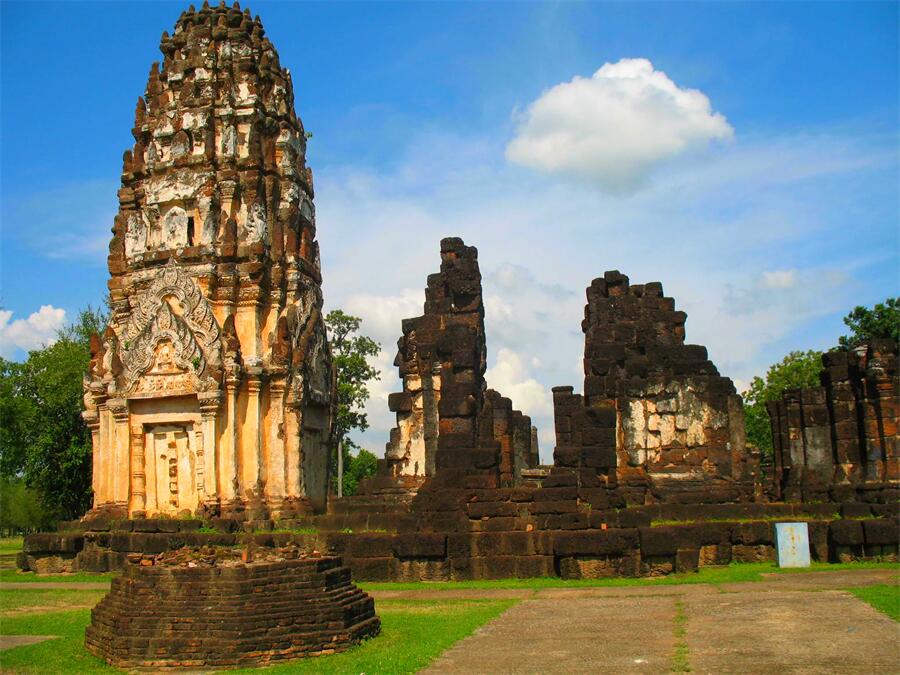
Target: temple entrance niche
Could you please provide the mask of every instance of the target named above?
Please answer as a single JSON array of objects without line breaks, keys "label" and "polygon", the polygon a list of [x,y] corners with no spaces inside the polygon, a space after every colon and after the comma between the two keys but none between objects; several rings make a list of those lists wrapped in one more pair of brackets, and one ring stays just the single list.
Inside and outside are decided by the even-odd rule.
[{"label": "temple entrance niche", "polygon": [[161,424],[147,427],[145,438],[145,468],[147,479],[147,510],[151,513],[170,514],[175,515],[184,510],[193,512],[199,507],[199,495],[195,478],[197,471],[197,449],[192,441],[192,424]]}]

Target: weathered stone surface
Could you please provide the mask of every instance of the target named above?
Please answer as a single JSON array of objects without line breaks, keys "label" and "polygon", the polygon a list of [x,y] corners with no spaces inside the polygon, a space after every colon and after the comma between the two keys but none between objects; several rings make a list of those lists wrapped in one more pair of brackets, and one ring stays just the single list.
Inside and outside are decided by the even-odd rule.
[{"label": "weathered stone surface", "polygon": [[664,297],[661,283],[631,285],[627,277],[614,270],[593,281],[587,292],[587,303],[582,327],[585,334],[584,395],[574,395],[572,387],[557,387],[553,389],[557,445],[554,457],[557,465],[596,473],[603,481],[627,484],[622,493],[630,504],[651,501],[734,501],[752,496],[754,468],[746,453],[740,401],[729,378],[721,377],[702,346],[684,344],[686,314],[675,310],[673,298]]},{"label": "weathered stone surface", "polygon": [[882,493],[900,480],[900,371],[898,367],[898,345],[890,340],[874,340],[851,351],[835,350],[824,354],[820,386],[788,391],[781,400],[767,403],[772,428],[774,456],[773,497],[786,500],[840,500],[852,497],[864,498],[871,488]]},{"label": "weathered stone surface", "polygon": [[350,582],[350,570],[336,557],[259,562],[205,563],[201,560],[192,565],[129,565],[122,576],[113,580],[110,592],[92,611],[92,624],[86,629],[85,644],[91,652],[119,668],[199,668],[258,665],[286,659],[340,652],[381,629],[372,599]]},{"label": "weathered stone surface", "polygon": [[[487,388],[484,378],[486,363],[486,347],[481,279],[476,250],[456,237],[441,240],[441,272],[428,276],[424,315],[403,321],[395,364],[403,381],[403,391],[390,395],[389,408],[397,414],[397,425],[390,433],[382,473],[395,478],[412,477],[414,487],[446,469],[493,473],[504,486],[517,482],[523,468],[535,466],[538,461],[536,439],[529,417],[514,409],[510,400]],[[378,489],[377,484],[370,482],[366,489]]]},{"label": "weathered stone surface", "polygon": [[237,8],[207,7],[182,13],[171,36],[164,32],[160,45],[164,61],[152,66],[145,95],[138,100],[133,133],[135,145],[125,153],[119,201],[109,252],[111,319],[103,336],[93,336],[90,372],[85,381],[85,419],[92,433],[94,508],[91,515],[175,515],[219,512],[284,515],[325,508],[327,479],[327,452],[333,403],[333,371],[323,322],[319,253],[315,238],[312,173],[305,163],[306,134],[293,108],[293,83],[259,21]]}]

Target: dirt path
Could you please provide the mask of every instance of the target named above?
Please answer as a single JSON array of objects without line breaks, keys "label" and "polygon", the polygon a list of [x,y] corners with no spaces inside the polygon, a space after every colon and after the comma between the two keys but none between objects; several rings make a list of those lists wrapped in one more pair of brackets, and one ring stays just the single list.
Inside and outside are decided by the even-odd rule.
[{"label": "dirt path", "polygon": [[900,673],[900,624],[846,592],[829,590],[820,592],[776,591],[769,593],[736,592],[702,599],[690,598],[685,599],[689,660],[694,673],[751,673],[779,675],[786,673]]},{"label": "dirt path", "polygon": [[672,597],[610,597],[525,600],[443,654],[425,673],[514,674],[539,673],[658,673],[667,671],[675,643],[671,627],[675,614],[675,605]]},{"label": "dirt path", "polygon": [[[900,625],[846,592],[835,589],[879,583],[896,583],[897,573],[891,570],[855,570],[851,571],[773,575],[767,581],[717,586],[705,584],[674,586],[548,589],[537,590],[503,615],[444,653],[425,673],[515,674],[534,673],[666,673],[677,667],[690,667],[693,673],[782,674],[840,673],[855,674],[900,673]],[[477,597],[495,597],[491,591],[481,591]]]}]

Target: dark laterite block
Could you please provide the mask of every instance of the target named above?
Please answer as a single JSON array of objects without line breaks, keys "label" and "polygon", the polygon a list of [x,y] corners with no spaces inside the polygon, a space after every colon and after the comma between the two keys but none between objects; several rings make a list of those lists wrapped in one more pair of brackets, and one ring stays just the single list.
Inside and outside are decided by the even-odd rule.
[{"label": "dark laterite block", "polygon": [[854,520],[836,520],[831,523],[830,528],[830,537],[833,544],[839,546],[854,546],[864,544],[864,537],[862,521]]}]

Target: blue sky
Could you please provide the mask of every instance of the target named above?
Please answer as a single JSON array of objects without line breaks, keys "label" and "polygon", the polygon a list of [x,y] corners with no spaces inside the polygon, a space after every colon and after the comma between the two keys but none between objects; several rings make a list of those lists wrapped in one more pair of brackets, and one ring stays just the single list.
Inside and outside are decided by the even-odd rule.
[{"label": "blue sky", "polygon": [[[308,160],[315,172],[326,304],[356,312],[384,346],[365,444],[378,451],[392,422],[383,397],[398,386],[391,362],[400,319],[420,312],[426,275],[438,268],[438,238],[458,234],[479,248],[486,295],[489,362],[488,380],[538,421],[545,457],[550,451],[549,386],[580,383],[583,289],[606,269],[621,269],[637,283],[658,279],[688,314],[688,341],[707,344],[719,369],[742,385],[793,348],[828,348],[842,332],[841,318],[854,304],[872,304],[898,292],[898,52],[897,3],[250,3],[295,79],[297,111],[312,134]],[[18,358],[84,305],[101,301],[106,286],[105,251],[115,209],[122,152],[131,145],[132,115],[163,30],[170,30],[184,5],[177,3],[1,3],[2,16],[2,188],[1,354]],[[616,89],[623,76],[640,86],[640,100],[628,102],[633,88]]]}]

